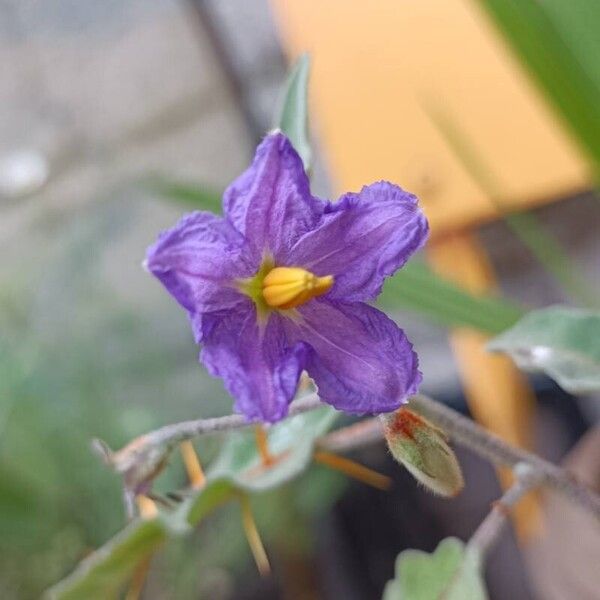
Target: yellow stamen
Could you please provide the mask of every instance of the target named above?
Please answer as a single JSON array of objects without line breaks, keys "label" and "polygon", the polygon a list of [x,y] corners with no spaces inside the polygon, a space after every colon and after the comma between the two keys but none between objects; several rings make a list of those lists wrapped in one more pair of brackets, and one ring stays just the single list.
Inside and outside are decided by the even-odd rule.
[{"label": "yellow stamen", "polygon": [[267,433],[265,429],[262,425],[256,425],[255,430],[255,435],[256,443],[263,466],[267,467],[274,464],[275,460],[269,449],[268,442],[268,438]]},{"label": "yellow stamen", "polygon": [[314,456],[315,462],[319,463],[335,470],[337,470],[351,477],[371,486],[384,491],[390,488],[392,481],[389,477],[385,476],[370,469],[351,460],[326,451],[315,451]]},{"label": "yellow stamen", "polygon": [[200,463],[196,452],[192,443],[188,440],[181,443],[180,448],[186,471],[192,488],[195,489],[199,489],[205,484],[205,475]]},{"label": "yellow stamen", "polygon": [[308,271],[299,267],[275,267],[268,272],[263,281],[262,288],[263,297],[267,305],[273,308],[290,309],[301,305],[313,298],[321,295],[330,290],[334,282],[334,277],[330,275],[319,277]]},{"label": "yellow stamen", "polygon": [[136,503],[137,503],[140,516],[144,519],[151,519],[157,516],[158,510],[156,503],[151,499],[144,495],[137,495],[136,498]]},{"label": "yellow stamen", "polygon": [[259,571],[262,576],[266,576],[270,574],[270,566],[268,558],[257,528],[251,508],[249,499],[247,495],[243,495],[240,497],[242,516],[242,521],[245,534]]}]

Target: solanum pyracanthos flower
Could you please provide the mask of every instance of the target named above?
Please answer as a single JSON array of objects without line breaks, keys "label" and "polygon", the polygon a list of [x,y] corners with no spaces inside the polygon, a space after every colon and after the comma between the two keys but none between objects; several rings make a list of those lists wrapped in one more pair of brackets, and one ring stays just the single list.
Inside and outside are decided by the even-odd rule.
[{"label": "solanum pyracanthos flower", "polygon": [[253,421],[275,422],[285,417],[302,373],[305,369],[317,385],[320,398],[340,410],[358,414],[394,411],[416,392],[421,380],[417,357],[403,331],[382,312],[366,303],[378,297],[385,278],[395,273],[426,240],[429,227],[415,196],[386,181],[366,186],[359,193],[347,193],[333,203],[312,196],[300,156],[281,132],[269,134],[257,149],[252,165],[226,189],[223,198],[223,218],[207,212],[195,212],[184,217],[175,227],[162,233],[147,253],[147,267],[187,311],[196,340],[202,347],[200,358],[211,374],[220,377],[235,400],[235,409]]}]

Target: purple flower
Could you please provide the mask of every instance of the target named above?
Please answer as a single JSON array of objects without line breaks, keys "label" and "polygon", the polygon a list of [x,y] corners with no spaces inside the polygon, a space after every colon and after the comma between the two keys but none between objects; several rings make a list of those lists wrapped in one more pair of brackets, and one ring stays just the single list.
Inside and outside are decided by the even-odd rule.
[{"label": "purple flower", "polygon": [[385,314],[365,303],[379,295],[385,277],[392,275],[427,239],[428,225],[415,196],[390,183],[380,182],[365,187],[358,193],[348,193],[332,204],[312,196],[301,160],[285,135],[273,132],[259,145],[252,165],[226,189],[223,200],[224,219],[203,211],[185,216],[174,228],[163,233],[147,253],[147,267],[189,313],[196,341],[204,346],[199,357],[211,374],[223,378],[226,388],[235,397],[235,409],[251,420],[274,422],[284,418],[303,369],[315,380],[321,399],[339,409],[354,413],[380,413],[394,410],[416,391],[421,380],[418,359],[404,333]]}]

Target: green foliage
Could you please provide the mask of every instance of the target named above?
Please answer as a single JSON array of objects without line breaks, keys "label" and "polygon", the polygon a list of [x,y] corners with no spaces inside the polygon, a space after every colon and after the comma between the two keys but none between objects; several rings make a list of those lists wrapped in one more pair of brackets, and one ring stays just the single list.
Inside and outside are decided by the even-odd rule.
[{"label": "green foliage", "polygon": [[281,485],[295,477],[307,468],[311,461],[315,440],[329,429],[338,415],[334,410],[325,405],[316,410],[294,416],[268,429],[269,448],[278,461],[269,469],[262,468],[253,432],[238,432],[229,436],[222,451],[211,468],[210,473],[212,478],[223,477],[229,478],[238,489],[248,491],[263,491]]},{"label": "green foliage", "polygon": [[205,186],[199,185],[194,183],[175,181],[162,177],[154,177],[148,184],[148,188],[154,193],[191,209],[204,210],[216,213],[217,214],[221,212],[221,195],[220,193]]},{"label": "green foliage", "polygon": [[308,54],[304,54],[297,61],[289,75],[283,90],[279,111],[274,126],[280,129],[291,141],[303,161],[306,171],[310,171],[312,155],[311,146],[309,141],[308,88],[310,69],[310,58]]},{"label": "green foliage", "polygon": [[167,537],[168,526],[165,520],[159,517],[151,520],[136,520],[100,549],[82,561],[75,572],[46,593],[47,600],[102,600],[116,596],[122,583],[130,576],[138,564],[152,553]]},{"label": "green foliage", "polygon": [[468,326],[489,333],[498,333],[514,324],[523,314],[522,309],[516,305],[499,297],[482,295],[478,296],[473,295],[435,273],[424,263],[414,260],[408,263],[392,277],[387,280],[379,300],[383,307],[390,309],[406,309],[416,312],[433,321],[448,326]]},{"label": "green foliage", "polygon": [[562,117],[591,159],[596,171],[600,171],[600,121],[598,117],[600,104],[600,44],[597,32],[597,25],[600,20],[600,4],[595,0],[550,0],[543,2],[536,0],[479,0],[480,5],[489,13],[527,69]]},{"label": "green foliage", "polygon": [[488,347],[492,350],[508,353],[524,370],[543,371],[554,379],[566,390],[573,394],[600,391],[600,313],[586,310],[561,306],[553,306],[547,308],[530,312],[511,328],[491,341]]},{"label": "green foliage", "polygon": [[540,264],[563,288],[573,299],[586,306],[594,306],[598,304],[598,298],[595,291],[590,285],[576,263],[570,259],[568,254],[558,241],[544,229],[532,212],[512,212],[505,204],[501,186],[491,165],[486,164],[475,144],[460,127],[458,122],[440,109],[425,106],[425,110],[442,136],[464,167],[502,216],[510,229],[525,245]]},{"label": "green foliage", "polygon": [[480,571],[480,557],[471,550],[467,550],[462,542],[455,538],[448,538],[443,540],[432,554],[414,550],[404,551],[397,557],[395,579],[389,582],[384,590],[383,600],[463,600],[485,600],[487,595]]},{"label": "green foliage", "polygon": [[246,492],[266,491],[282,485],[300,474],[310,465],[315,440],[329,429],[337,416],[336,412],[325,406],[314,411],[294,416],[277,424],[268,431],[269,447],[277,461],[271,468],[265,469],[261,464],[252,433],[234,432],[230,434],[208,475],[206,484],[202,489],[189,495],[175,511],[160,511],[159,517],[149,520],[137,519],[98,550],[85,559],[70,576],[49,590],[48,597],[54,600],[65,600],[79,598],[106,598],[115,593],[143,559],[153,553],[167,538],[188,533],[219,505]]},{"label": "green foliage", "polygon": [[[137,435],[170,421],[228,412],[231,403],[217,383],[199,368],[185,318],[177,319],[178,307],[145,300],[146,291],[130,305],[126,295],[114,293],[114,282],[105,270],[105,252],[122,243],[130,224],[139,224],[147,206],[118,199],[47,224],[41,220],[34,235],[8,246],[10,255],[36,256],[36,262],[27,259],[18,265],[19,277],[8,277],[4,264],[0,281],[0,522],[0,597],[5,600],[40,597],[42,590],[66,575],[76,563],[124,526],[120,482],[90,451],[90,440],[98,435],[119,447]],[[173,489],[183,482],[182,470],[177,462],[157,481],[157,488]],[[216,440],[205,440],[201,445],[203,456],[216,444]],[[176,393],[177,402],[164,402]],[[155,285],[148,276],[148,291]],[[199,401],[198,390],[206,397]],[[146,279],[140,268],[140,281]],[[213,547],[220,550],[218,538]]]}]

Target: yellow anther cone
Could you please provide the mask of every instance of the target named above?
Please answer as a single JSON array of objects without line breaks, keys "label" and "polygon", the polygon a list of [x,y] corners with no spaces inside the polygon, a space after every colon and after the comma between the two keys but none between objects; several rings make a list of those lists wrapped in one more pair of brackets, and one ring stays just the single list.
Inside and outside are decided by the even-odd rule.
[{"label": "yellow anther cone", "polygon": [[266,304],[272,308],[289,309],[299,306],[311,299],[330,291],[335,279],[331,275],[319,277],[301,267],[274,267],[266,276],[263,281],[262,293]]}]

